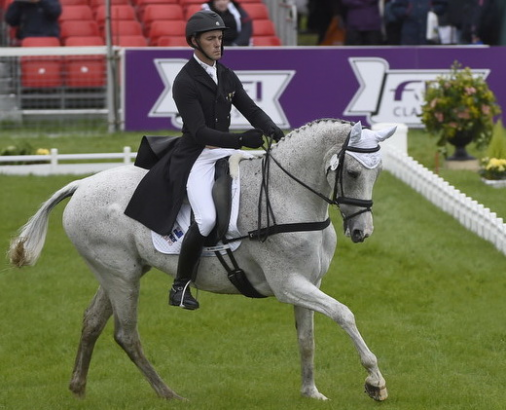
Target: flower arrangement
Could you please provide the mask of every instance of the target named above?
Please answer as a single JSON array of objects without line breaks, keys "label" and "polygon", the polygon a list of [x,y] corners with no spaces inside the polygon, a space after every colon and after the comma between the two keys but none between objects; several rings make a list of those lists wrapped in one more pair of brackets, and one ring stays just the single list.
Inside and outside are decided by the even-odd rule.
[{"label": "flower arrangement", "polygon": [[490,141],[494,123],[494,117],[502,112],[497,102],[494,94],[489,88],[484,78],[473,74],[469,67],[462,69],[461,63],[454,61],[449,74],[439,76],[433,81],[427,83],[421,115],[421,121],[429,133],[439,135],[437,145],[443,148],[457,136],[464,134],[480,148],[484,147]]},{"label": "flower arrangement", "polygon": [[479,173],[484,179],[489,180],[506,180],[506,159],[502,158],[490,158],[486,157],[481,160],[481,167]]},{"label": "flower arrangement", "polygon": [[487,156],[481,159],[479,173],[484,180],[495,181],[506,180],[506,133],[503,127],[502,120],[498,120],[496,124],[494,125],[492,137],[489,145],[487,149]]}]

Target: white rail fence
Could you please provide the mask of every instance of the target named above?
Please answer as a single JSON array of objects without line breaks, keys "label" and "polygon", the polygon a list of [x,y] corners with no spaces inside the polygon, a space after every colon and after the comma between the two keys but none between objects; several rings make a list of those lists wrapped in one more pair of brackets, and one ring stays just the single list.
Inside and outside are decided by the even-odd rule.
[{"label": "white rail fence", "polygon": [[[458,220],[464,227],[491,243],[501,252],[506,255],[506,225],[502,218],[498,218],[496,214],[452,186],[446,181],[423,166],[405,153],[405,146],[383,144],[382,152],[384,168],[423,196],[435,205]],[[21,175],[33,174],[38,175],[69,174],[91,174],[105,169],[124,164],[131,164],[137,153],[131,153],[130,147],[125,147],[122,153],[98,154],[58,154],[57,149],[52,149],[49,155],[0,156],[0,174]],[[12,162],[37,163],[30,165],[4,165]],[[116,162],[99,162],[75,163],[75,161],[103,161],[104,160],[116,160]],[[62,161],[74,161],[73,163],[62,163]]]},{"label": "white rail fence", "polygon": [[491,243],[501,252],[506,255],[506,225],[503,220],[490,210],[458,190],[446,181],[423,166],[405,153],[392,147],[388,147],[383,153],[383,167],[435,205],[458,220],[464,227]]},{"label": "white rail fence", "polygon": [[[71,174],[78,175],[95,173],[112,167],[127,164],[131,164],[137,153],[132,153],[130,147],[124,147],[122,153],[71,154],[59,154],[57,149],[53,148],[48,155],[24,155],[0,156],[0,174],[19,175],[29,175],[27,174],[40,175]],[[105,160],[116,160],[116,162],[98,162],[76,163],[75,161],[102,161]],[[29,165],[25,164],[21,165],[8,165],[16,162],[29,163],[35,163]],[[73,161],[72,163],[66,163],[62,161]]]}]

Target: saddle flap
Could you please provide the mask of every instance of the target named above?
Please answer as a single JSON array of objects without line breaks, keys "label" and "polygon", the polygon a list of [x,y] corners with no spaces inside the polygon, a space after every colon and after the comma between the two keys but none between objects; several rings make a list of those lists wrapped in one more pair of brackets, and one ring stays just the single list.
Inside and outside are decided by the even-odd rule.
[{"label": "saddle flap", "polygon": [[228,230],[232,207],[232,179],[229,170],[228,156],[227,158],[223,158],[217,161],[215,167],[215,182],[212,191],[212,195],[216,210],[217,215],[216,222],[216,235],[218,240],[222,240],[225,236]]}]

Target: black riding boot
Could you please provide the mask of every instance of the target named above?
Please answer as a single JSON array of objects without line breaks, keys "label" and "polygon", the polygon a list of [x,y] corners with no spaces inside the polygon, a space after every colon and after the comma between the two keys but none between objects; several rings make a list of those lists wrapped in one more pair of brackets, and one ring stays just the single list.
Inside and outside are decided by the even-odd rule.
[{"label": "black riding boot", "polygon": [[200,234],[197,223],[193,223],[187,231],[183,240],[179,258],[176,278],[169,293],[169,305],[178,306],[190,310],[194,310],[199,308],[199,302],[191,295],[190,288],[190,284],[192,276],[197,265],[201,254],[205,239],[205,237]]}]

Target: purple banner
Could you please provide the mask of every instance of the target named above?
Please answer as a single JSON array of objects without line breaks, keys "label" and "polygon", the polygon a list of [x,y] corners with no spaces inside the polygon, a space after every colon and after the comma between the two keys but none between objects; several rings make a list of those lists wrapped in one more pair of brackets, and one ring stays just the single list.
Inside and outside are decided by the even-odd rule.
[{"label": "purple banner", "polygon": [[[438,75],[448,73],[454,61],[459,61],[464,67],[468,66],[477,74],[484,75],[502,107],[506,102],[506,88],[502,79],[502,68],[506,60],[506,47],[428,47],[363,47],[357,48],[339,47],[253,48],[226,49],[221,62],[236,72],[248,93],[274,120],[283,129],[295,128],[316,119],[331,117],[363,122],[369,125],[382,122],[404,123],[410,127],[421,126],[419,116],[426,81],[434,79]],[[124,72],[124,129],[130,131],[181,129],[181,121],[172,98],[171,85],[176,75],[192,54],[192,50],[176,49],[149,48],[126,50]],[[235,110],[232,114],[232,129],[249,128],[249,123]]]}]

